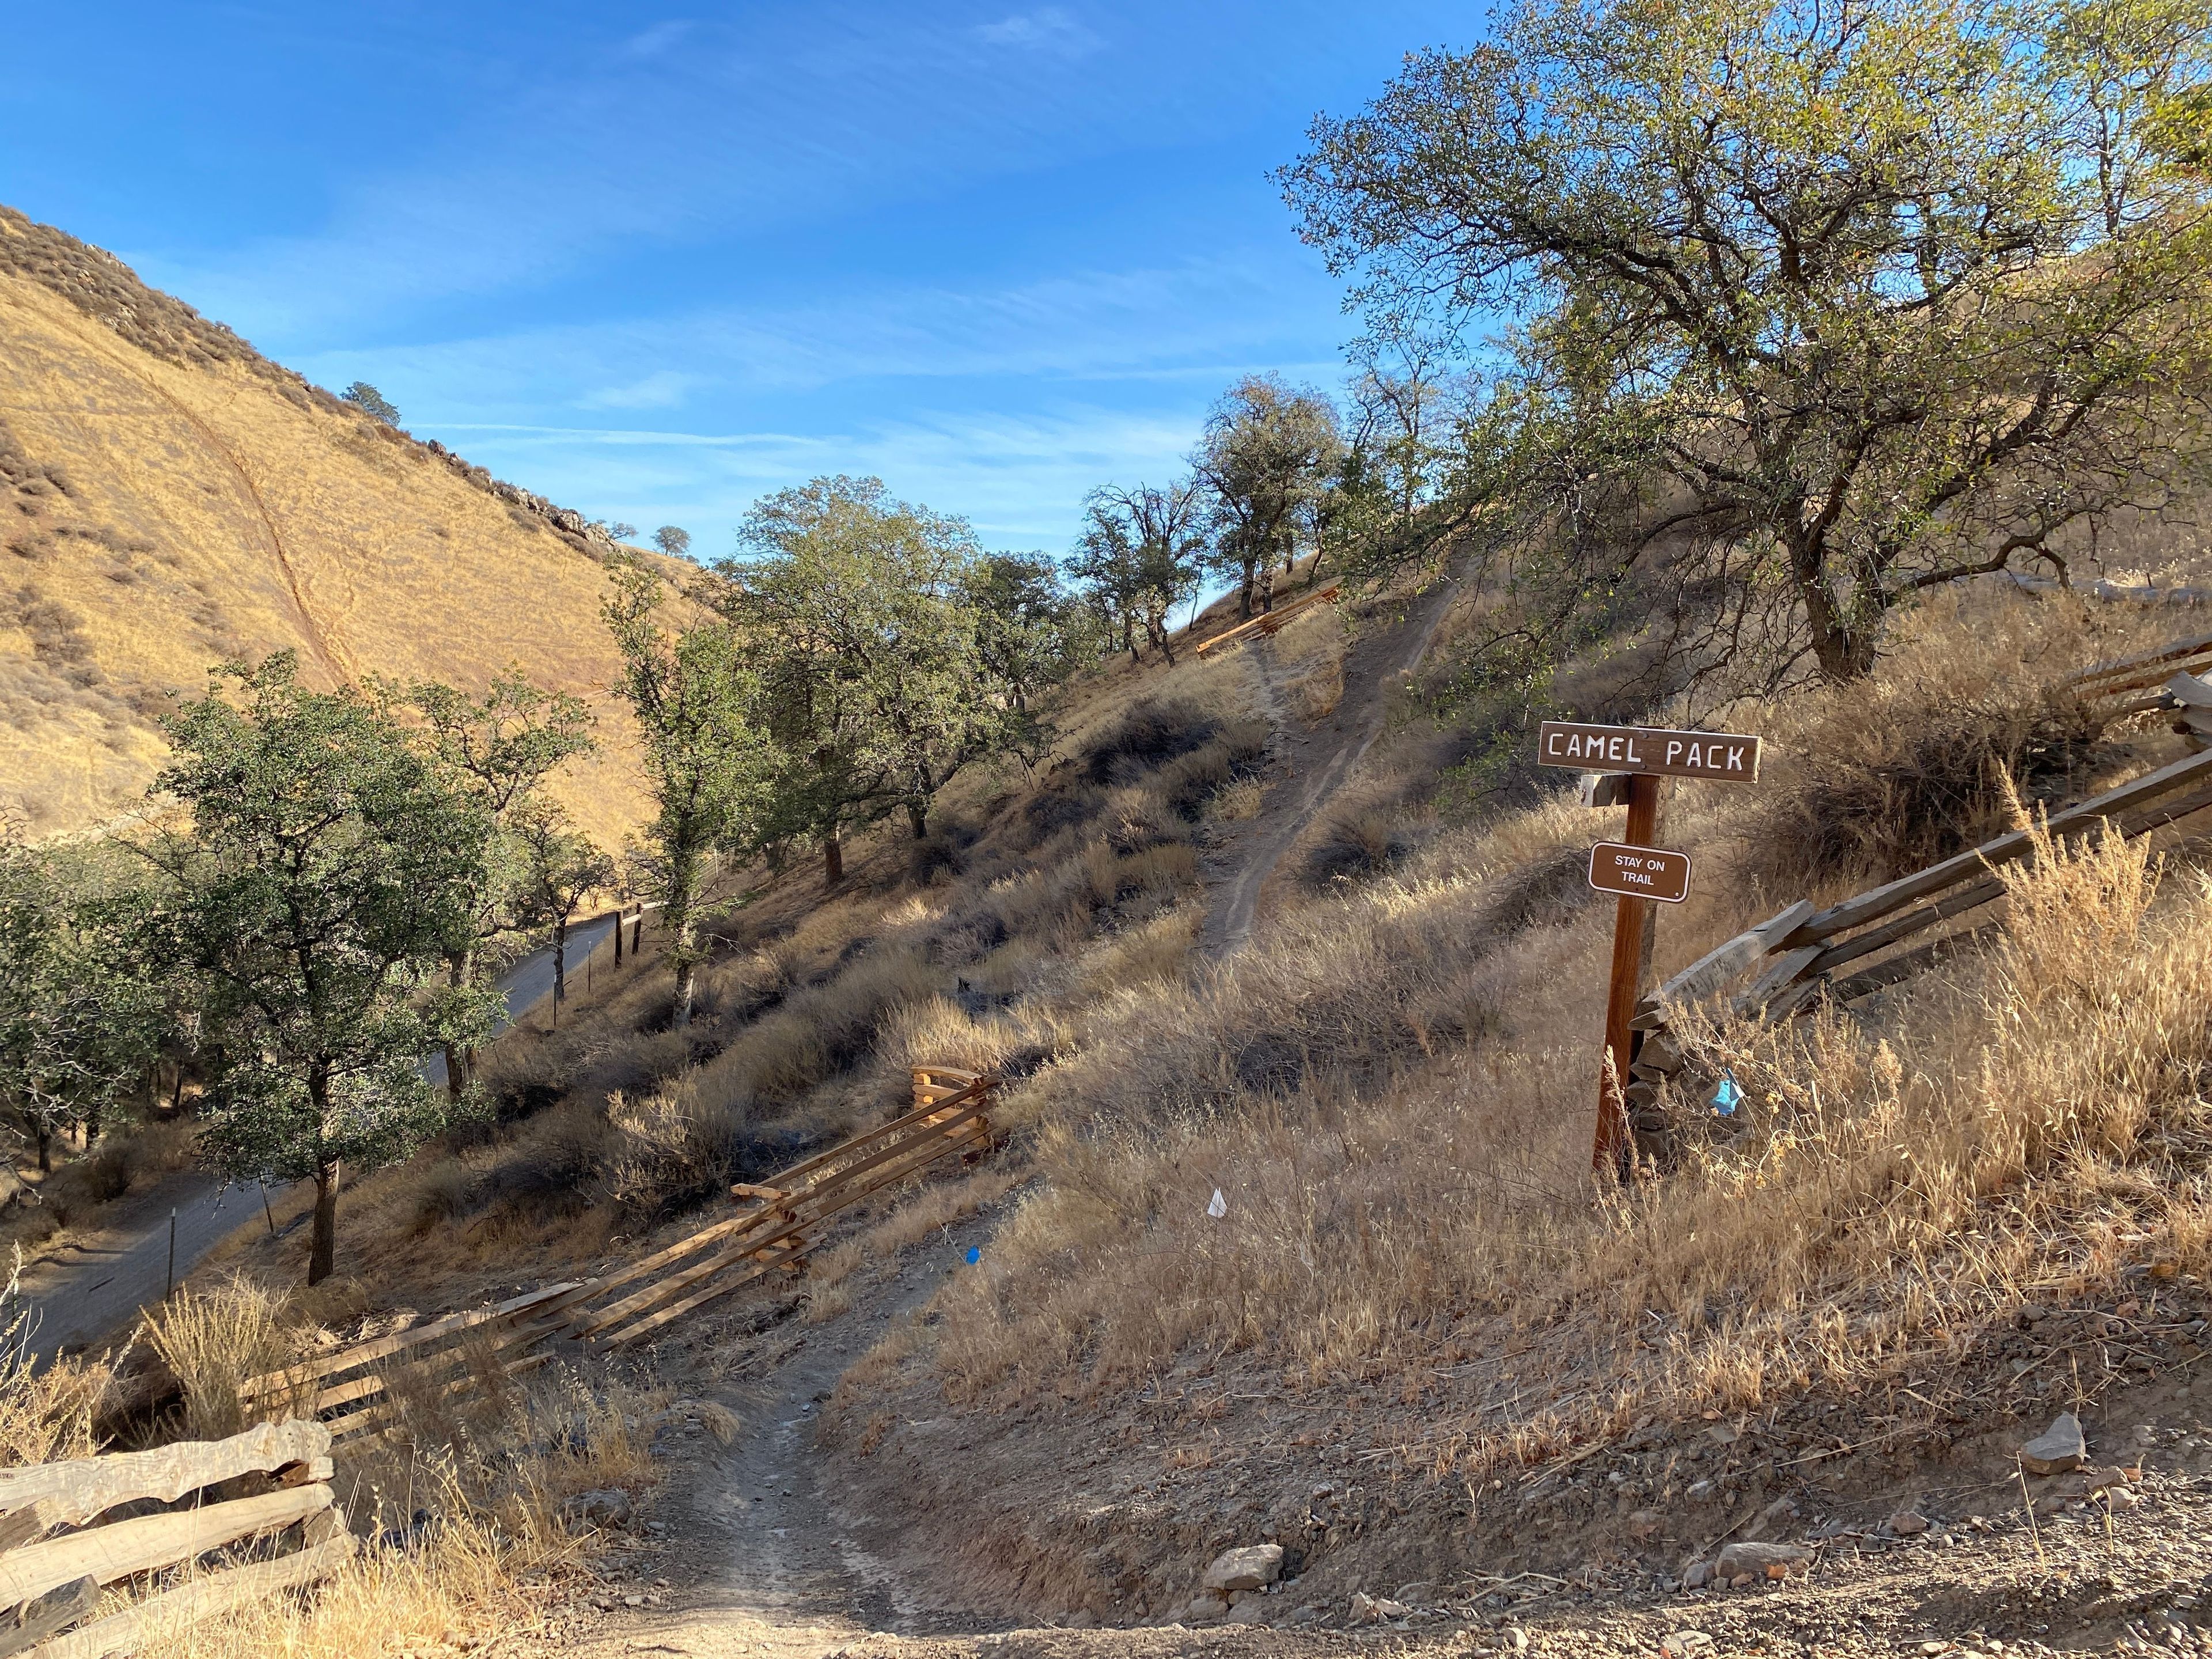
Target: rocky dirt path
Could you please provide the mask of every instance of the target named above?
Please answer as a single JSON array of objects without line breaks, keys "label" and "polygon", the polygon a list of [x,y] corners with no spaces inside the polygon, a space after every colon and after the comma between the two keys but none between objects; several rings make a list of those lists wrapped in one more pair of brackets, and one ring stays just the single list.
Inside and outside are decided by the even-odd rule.
[{"label": "rocky dirt path", "polygon": [[[655,1443],[670,1476],[651,1512],[661,1546],[639,1559],[633,1577],[667,1582],[645,1593],[663,1605],[630,1610],[618,1601],[591,1652],[665,1652],[713,1659],[736,1655],[811,1659],[871,1635],[923,1636],[989,1629],[993,1622],[961,1607],[956,1588],[915,1569],[927,1550],[901,1560],[877,1553],[880,1539],[866,1517],[847,1512],[816,1437],[816,1419],[847,1370],[896,1320],[924,1304],[988,1236],[991,1217],[957,1224],[855,1291],[854,1309],[825,1324],[808,1325],[795,1315],[796,1297],[767,1305],[681,1363],[663,1363],[661,1376],[704,1406]],[[715,1428],[726,1412],[738,1425],[726,1444]]]},{"label": "rocky dirt path", "polygon": [[[764,1547],[756,1562],[761,1589],[720,1601],[696,1595],[682,1614],[618,1613],[583,1643],[591,1654],[805,1656],[805,1659],[1159,1659],[1205,1653],[1256,1659],[1348,1659],[1356,1655],[1525,1655],[1535,1659],[1871,1659],[1905,1654],[1928,1659],[2051,1659],[2051,1656],[2212,1653],[2212,1474],[2199,1472],[2206,1458],[2183,1451],[2146,1464],[2126,1503],[2072,1502],[2033,1521],[1999,1481],[1960,1514],[1900,1536],[1886,1527],[1808,1540],[1805,1565],[1748,1589],[1686,1590],[1627,1582],[1598,1566],[1567,1578],[1528,1573],[1402,1588],[1381,1607],[1307,1605],[1293,1580],[1261,1600],[1253,1624],[1086,1630],[948,1615],[902,1603],[900,1583],[884,1563],[833,1549],[810,1568],[804,1551]],[[792,1440],[767,1433],[768,1450],[738,1460],[750,1476],[786,1479],[776,1446],[804,1447],[804,1424]],[[796,1498],[768,1514],[772,1531],[792,1522],[828,1518]]]},{"label": "rocky dirt path", "polygon": [[1242,648],[1258,653],[1263,702],[1277,729],[1273,749],[1279,771],[1267,789],[1261,810],[1253,818],[1231,827],[1206,858],[1202,874],[1213,889],[1198,944],[1203,954],[1217,958],[1236,952],[1248,941],[1268,885],[1300,837],[1352,775],[1384,727],[1394,690],[1419,665],[1456,589],[1449,579],[1413,599],[1401,619],[1362,633],[1352,644],[1342,664],[1342,691],[1334,711],[1310,726],[1285,712],[1279,696],[1281,677],[1271,641],[1260,638]]}]

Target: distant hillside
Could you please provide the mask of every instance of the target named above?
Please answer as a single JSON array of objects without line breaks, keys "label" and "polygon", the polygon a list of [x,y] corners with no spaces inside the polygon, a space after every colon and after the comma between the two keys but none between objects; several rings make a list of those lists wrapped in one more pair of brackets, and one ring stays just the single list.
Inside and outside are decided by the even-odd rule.
[{"label": "distant hillside", "polygon": [[610,543],[581,519],[368,417],[260,356],[231,331],[143,284],[116,258],[0,206],[0,805],[38,836],[100,823],[131,807],[164,756],[155,719],[177,691],[196,692],[218,659],[297,647],[311,680],[327,684],[370,673],[437,678],[474,689],[511,659],[538,682],[586,696],[601,710],[602,756],[567,779],[562,792],[583,823],[612,846],[638,816],[629,727],[607,696],[616,660],[598,616]]}]

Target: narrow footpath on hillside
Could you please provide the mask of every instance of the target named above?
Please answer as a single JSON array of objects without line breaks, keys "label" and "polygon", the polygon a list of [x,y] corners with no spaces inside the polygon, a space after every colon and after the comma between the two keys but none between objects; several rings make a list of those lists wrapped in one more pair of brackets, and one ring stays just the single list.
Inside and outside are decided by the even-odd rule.
[{"label": "narrow footpath on hillside", "polygon": [[1352,640],[1343,661],[1340,698],[1332,713],[1310,726],[1286,713],[1281,702],[1284,677],[1272,641],[1260,637],[1239,648],[1254,653],[1275,736],[1272,745],[1276,770],[1256,816],[1228,830],[1202,862],[1201,874],[1211,888],[1207,914],[1198,939],[1201,954],[1218,959],[1234,953],[1247,943],[1269,884],[1297,842],[1351,779],[1385,726],[1394,694],[1421,662],[1457,588],[1449,578],[1413,598],[1397,620],[1364,630]]},{"label": "narrow footpath on hillside", "polygon": [[[709,1407],[662,1449],[671,1479],[654,1510],[668,1542],[634,1593],[667,1605],[616,1613],[605,1651],[811,1659],[880,1632],[925,1639],[1008,1628],[1006,1620],[962,1606],[956,1580],[939,1569],[957,1556],[957,1540],[886,1538],[880,1524],[842,1504],[815,1434],[816,1417],[848,1369],[897,1318],[927,1303],[973,1244],[984,1245],[998,1218],[988,1213],[951,1228],[857,1292],[853,1310],[822,1326],[805,1325],[787,1307],[775,1324],[695,1357],[696,1398]],[[1361,632],[1346,653],[1338,707],[1311,727],[1287,714],[1280,695],[1285,675],[1267,640],[1253,641],[1273,732],[1269,786],[1260,813],[1236,825],[1208,854],[1203,872],[1210,888],[1200,949],[1218,958],[1248,941],[1269,881],[1303,835],[1348,781],[1385,726],[1393,693],[1421,660],[1455,591],[1448,580],[1412,599],[1401,617]],[[742,1425],[726,1446],[710,1431],[718,1407]],[[674,1370],[662,1379],[680,1389],[684,1376]]]},{"label": "narrow footpath on hillside", "polygon": [[[94,1231],[70,1237],[63,1245],[24,1270],[20,1288],[33,1323],[27,1350],[41,1359],[118,1334],[146,1307],[157,1303],[222,1240],[240,1226],[270,1224],[259,1188],[231,1186],[201,1170],[177,1172],[125,1201]],[[552,993],[554,969],[550,946],[525,955],[501,976],[497,985],[506,1001],[505,1023],[514,1023]],[[605,916],[573,928],[568,949],[572,984],[592,951],[611,937],[612,919]],[[422,1073],[435,1086],[443,1086],[446,1073],[442,1054],[425,1060]],[[173,1255],[171,1217],[175,1212]]]}]

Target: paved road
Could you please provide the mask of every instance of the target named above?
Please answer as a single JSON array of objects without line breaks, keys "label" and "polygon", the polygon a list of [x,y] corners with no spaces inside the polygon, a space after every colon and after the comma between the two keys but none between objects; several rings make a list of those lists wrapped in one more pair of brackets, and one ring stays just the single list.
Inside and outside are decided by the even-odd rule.
[{"label": "paved road", "polygon": [[[522,1015],[551,994],[554,977],[553,953],[550,946],[520,959],[498,982],[507,1004],[502,1026],[519,1021]],[[612,934],[612,917],[604,917],[572,927],[566,951],[572,994],[580,988],[586,957]],[[422,1068],[424,1076],[439,1087],[444,1085],[447,1071],[442,1053],[427,1058]]]},{"label": "paved road", "polygon": [[[82,1237],[24,1270],[21,1289],[38,1324],[27,1347],[42,1359],[70,1346],[92,1343],[119,1330],[143,1308],[162,1298],[170,1278],[170,1211],[176,1212],[174,1274],[179,1280],[220,1241],[241,1224],[266,1225],[259,1188],[231,1188],[196,1170],[173,1175],[122,1203],[100,1231]],[[550,994],[554,979],[550,947],[520,959],[498,982],[507,1001],[505,1023],[514,1022]],[[572,930],[568,949],[572,988],[587,955],[611,934],[612,918],[602,918]],[[443,1055],[426,1059],[422,1073],[441,1086],[447,1073]]]}]

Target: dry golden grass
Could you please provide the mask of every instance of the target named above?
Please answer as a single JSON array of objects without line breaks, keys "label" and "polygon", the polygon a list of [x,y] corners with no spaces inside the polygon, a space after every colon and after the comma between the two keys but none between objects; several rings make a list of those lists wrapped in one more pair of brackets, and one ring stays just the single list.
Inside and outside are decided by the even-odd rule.
[{"label": "dry golden grass", "polygon": [[[603,751],[556,786],[579,822],[611,847],[641,818],[628,718],[609,696],[616,661],[598,612],[605,581],[595,561],[370,418],[319,402],[242,349],[234,360],[190,364],[149,351],[0,260],[0,432],[67,485],[27,495],[0,483],[0,557],[37,596],[0,614],[0,799],[39,835],[106,822],[131,808],[165,753],[153,721],[173,691],[198,694],[210,665],[225,656],[298,648],[310,683],[329,684],[369,671],[477,687],[511,659],[539,683],[583,696],[599,709]],[[0,214],[0,240],[31,234]]]},{"label": "dry golden grass", "polygon": [[1903,619],[1890,653],[1869,678],[1850,685],[1812,687],[1755,714],[1768,752],[1756,799],[1743,808],[1752,830],[1747,872],[1772,882],[1869,884],[1922,867],[2004,830],[2008,788],[2076,799],[2095,778],[2101,722],[2063,688],[2066,679],[2087,664],[2164,638],[2172,621],[2152,622],[2138,611],[2055,598],[2035,603],[2012,593],[1941,595]]},{"label": "dry golden grass", "polygon": [[185,1287],[148,1316],[146,1340],[185,1393],[183,1438],[217,1440],[240,1432],[255,1422],[283,1420],[305,1404],[285,1394],[264,1396],[247,1405],[240,1400],[240,1385],[248,1379],[287,1368],[301,1357],[309,1334],[289,1311],[284,1295],[240,1274],[209,1288]]},{"label": "dry golden grass", "polygon": [[526,1628],[544,1613],[543,1594],[528,1590],[588,1560],[592,1540],[563,1516],[563,1504],[578,1492],[613,1486],[640,1492],[658,1479],[635,1423],[655,1401],[604,1383],[587,1388],[573,1375],[473,1407],[453,1438],[433,1438],[423,1419],[345,1460],[340,1492],[356,1534],[395,1528],[410,1535],[406,1548],[368,1548],[337,1574],[305,1595],[271,1598],[229,1618],[161,1632],[141,1651],[166,1659],[233,1652],[367,1659],[398,1651],[465,1646]]},{"label": "dry golden grass", "polygon": [[[960,1276],[940,1298],[933,1364],[956,1399],[1057,1387],[1072,1374],[1097,1388],[1125,1384],[1192,1351],[1255,1352],[1308,1386],[1420,1374],[1462,1355],[1516,1352],[1532,1406],[1510,1433],[1461,1423],[1439,1434],[1439,1468],[1545,1456],[1650,1411],[1749,1410],[1821,1380],[1845,1383],[1945,1352],[2033,1292],[2058,1297],[2108,1285],[2126,1261],[2163,1261],[2186,1273],[2212,1267],[2212,1126],[2202,1088],[2212,1064],[2212,882],[2192,870],[2165,877],[2140,842],[2062,848],[2009,875],[2011,933],[1977,989],[1932,985],[1884,1034],[1834,1016],[1789,1026],[1707,1031],[1702,1063],[1731,1066],[1750,1097],[1735,1133],[1707,1140],[1668,1177],[1600,1197],[1588,1182],[1588,1047],[1545,1020],[1399,1085],[1357,1091],[1314,1066],[1295,1091],[1221,1085],[1161,1099],[1141,1072],[1132,1110],[1085,1070],[1153,1063],[1137,1032],[1211,1016],[1222,1046],[1218,1006],[1131,1006],[1125,1031],[1036,1088],[1041,1185],[997,1237],[984,1272]],[[1591,975],[1592,928],[1540,927],[1504,950],[1524,992]],[[1227,1196],[1226,1218],[1205,1214],[1213,1188]]]}]

